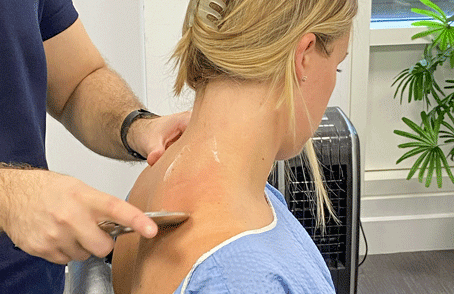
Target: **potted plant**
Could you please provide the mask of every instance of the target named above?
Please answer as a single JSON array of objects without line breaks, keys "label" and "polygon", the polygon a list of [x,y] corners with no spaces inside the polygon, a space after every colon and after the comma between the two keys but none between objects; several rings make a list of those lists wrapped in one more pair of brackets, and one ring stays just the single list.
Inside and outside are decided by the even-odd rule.
[{"label": "potted plant", "polygon": [[[430,187],[434,175],[437,180],[438,187],[442,187],[442,170],[445,169],[450,179],[454,184],[454,177],[450,166],[454,161],[454,80],[444,78],[445,87],[441,87],[435,78],[434,74],[440,67],[449,65],[452,71],[454,67],[454,16],[449,16],[435,4],[429,0],[420,0],[428,9],[411,8],[413,12],[422,15],[427,19],[414,22],[412,26],[422,26],[428,29],[414,35],[411,39],[424,38],[430,38],[430,43],[425,46],[422,59],[412,66],[402,71],[396,76],[392,85],[396,87],[394,98],[400,97],[400,104],[405,98],[410,103],[417,101],[424,104],[424,109],[421,113],[419,123],[405,117],[401,118],[410,131],[397,130],[393,132],[410,140],[409,142],[399,145],[398,148],[411,149],[397,160],[397,164],[411,157],[414,161],[407,177],[409,181],[417,172],[420,183],[425,180],[425,186]],[[441,147],[447,145],[452,149],[445,154]]]}]

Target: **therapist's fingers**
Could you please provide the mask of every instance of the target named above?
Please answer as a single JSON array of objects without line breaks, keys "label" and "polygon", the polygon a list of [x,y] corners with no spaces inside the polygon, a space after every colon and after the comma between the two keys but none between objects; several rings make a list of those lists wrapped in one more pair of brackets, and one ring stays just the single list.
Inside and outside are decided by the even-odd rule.
[{"label": "therapist's fingers", "polygon": [[83,261],[89,258],[92,254],[85,249],[78,241],[74,241],[72,246],[71,247],[67,247],[65,252],[62,251],[60,252],[64,254],[71,260]]},{"label": "therapist's fingers", "polygon": [[[113,249],[114,245],[114,241],[107,233],[103,231],[94,223],[88,223],[83,226],[84,230],[78,233],[78,242],[85,251],[90,252],[90,255],[94,255],[100,258],[107,256]],[[77,256],[71,256],[75,258],[73,259],[82,260],[75,257]],[[78,252],[78,254],[83,254],[83,252]],[[82,258],[83,256],[78,255]]]},{"label": "therapist's fingers", "polygon": [[146,238],[150,238],[154,237],[157,233],[158,229],[156,224],[140,210],[134,206],[130,204],[111,195],[105,194],[101,201],[100,200],[97,206],[101,219],[98,221],[109,220],[115,222],[124,226],[130,227],[141,235]]}]

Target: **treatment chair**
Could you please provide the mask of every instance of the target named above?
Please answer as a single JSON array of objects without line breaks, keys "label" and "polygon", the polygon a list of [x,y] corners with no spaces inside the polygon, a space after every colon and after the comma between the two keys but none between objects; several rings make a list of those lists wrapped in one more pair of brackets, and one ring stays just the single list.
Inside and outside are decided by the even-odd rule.
[{"label": "treatment chair", "polygon": [[68,272],[66,277],[65,290],[64,294],[97,294],[101,293],[106,294],[114,294],[112,283],[112,273],[110,264],[106,263],[104,257],[103,259],[92,256],[87,260],[82,262],[78,261],[73,261],[68,264]]}]

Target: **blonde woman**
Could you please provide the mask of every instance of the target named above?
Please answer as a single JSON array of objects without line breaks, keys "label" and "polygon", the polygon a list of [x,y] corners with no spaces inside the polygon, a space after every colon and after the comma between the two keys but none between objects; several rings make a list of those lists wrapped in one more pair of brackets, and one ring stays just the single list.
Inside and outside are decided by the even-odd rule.
[{"label": "blonde woman", "polygon": [[[185,84],[195,90],[196,96],[191,120],[183,136],[172,145],[153,167],[145,169],[138,179],[130,194],[130,202],[145,211],[185,211],[191,214],[190,219],[179,227],[162,230],[153,240],[140,239],[133,234],[119,237],[114,251],[113,270],[115,293],[335,293],[329,270],[317,248],[304,229],[288,210],[282,195],[267,184],[267,178],[275,160],[287,159],[299,154],[318,126],[335,85],[337,67],[346,56],[352,20],[357,10],[357,0],[200,0],[190,2],[183,30],[183,36],[174,54],[179,72],[175,87],[176,94],[180,94]],[[319,205],[330,205],[321,192]]]}]

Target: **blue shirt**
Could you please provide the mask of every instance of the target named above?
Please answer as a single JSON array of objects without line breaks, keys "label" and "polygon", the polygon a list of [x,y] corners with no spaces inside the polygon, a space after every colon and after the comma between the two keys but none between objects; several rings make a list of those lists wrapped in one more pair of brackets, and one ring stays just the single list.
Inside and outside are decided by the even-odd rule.
[{"label": "blue shirt", "polygon": [[[0,162],[13,163],[26,163],[36,167],[47,168],[45,147],[47,72],[43,41],[49,39],[63,31],[75,22],[78,16],[71,0],[0,0]],[[31,293],[62,293],[64,285],[64,266],[52,264],[42,259],[31,256],[14,247],[11,241],[4,233],[0,233],[0,293],[4,294]]]},{"label": "blue shirt", "polygon": [[269,225],[261,229],[244,232],[222,243],[205,254],[199,259],[174,293],[197,294],[211,293],[222,294],[237,294],[242,293],[255,294],[310,294],[334,294],[335,290],[328,267],[316,246],[306,231],[288,209],[282,194],[268,184],[265,191],[274,215],[274,221]]}]

